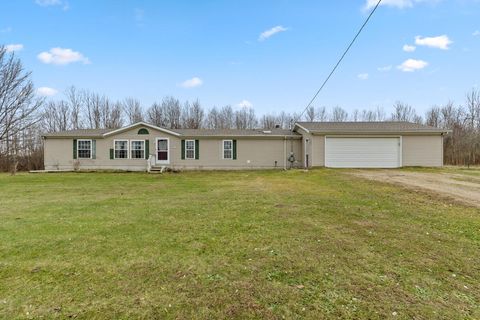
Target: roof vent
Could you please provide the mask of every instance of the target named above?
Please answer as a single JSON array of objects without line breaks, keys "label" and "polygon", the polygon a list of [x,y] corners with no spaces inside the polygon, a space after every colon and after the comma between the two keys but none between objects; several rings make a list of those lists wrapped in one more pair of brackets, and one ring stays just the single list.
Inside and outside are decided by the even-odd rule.
[{"label": "roof vent", "polygon": [[270,130],[264,130],[263,133],[266,134],[270,134],[273,132]]}]

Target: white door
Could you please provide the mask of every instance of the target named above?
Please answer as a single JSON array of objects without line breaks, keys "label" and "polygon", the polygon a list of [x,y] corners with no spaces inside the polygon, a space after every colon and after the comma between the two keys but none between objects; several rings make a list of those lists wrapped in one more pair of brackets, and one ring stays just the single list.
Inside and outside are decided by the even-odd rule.
[{"label": "white door", "polygon": [[169,164],[170,162],[169,149],[169,139],[167,138],[157,138],[156,141],[156,163],[159,164]]},{"label": "white door", "polygon": [[396,168],[401,166],[401,154],[400,150],[401,146],[400,138],[396,137],[375,138],[357,137],[326,137],[325,142],[325,166],[336,168]]}]

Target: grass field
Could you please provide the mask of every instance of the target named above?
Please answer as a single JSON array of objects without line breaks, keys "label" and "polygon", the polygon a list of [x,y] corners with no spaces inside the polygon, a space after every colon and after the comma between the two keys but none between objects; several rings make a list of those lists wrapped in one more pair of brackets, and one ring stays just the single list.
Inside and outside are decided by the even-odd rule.
[{"label": "grass field", "polygon": [[480,209],[449,202],[442,198],[348,175],[343,171],[320,169],[311,171],[214,172],[153,175],[138,173],[85,173],[0,175],[0,318],[154,319],[229,318],[291,318],[450,319],[480,318]]}]

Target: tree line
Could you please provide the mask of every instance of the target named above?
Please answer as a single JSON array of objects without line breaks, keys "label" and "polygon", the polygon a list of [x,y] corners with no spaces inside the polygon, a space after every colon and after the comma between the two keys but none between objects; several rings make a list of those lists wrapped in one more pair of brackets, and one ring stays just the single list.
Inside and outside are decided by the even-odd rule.
[{"label": "tree line", "polygon": [[295,121],[408,121],[453,130],[444,140],[444,156],[446,164],[461,165],[480,165],[480,92],[474,88],[467,94],[463,104],[455,105],[452,101],[440,106],[433,106],[422,116],[411,106],[402,102],[395,102],[390,113],[379,107],[371,109],[355,110],[349,113],[338,105],[332,108],[320,107],[310,107],[302,114],[279,112],[258,116],[253,108],[238,108],[228,105],[221,107],[204,108],[199,101],[183,101],[171,96],[167,96],[147,107],[143,106],[139,100],[131,97],[118,101],[92,91],[79,89],[73,86],[67,89],[61,99],[47,100],[36,95],[30,72],[25,71],[20,60],[12,53],[8,53],[4,47],[0,47],[0,170],[8,171],[41,169],[43,165],[43,148],[41,133],[83,129],[117,128],[136,122],[143,121],[162,127],[173,129],[187,128],[192,129],[271,129],[276,128],[291,129]]}]

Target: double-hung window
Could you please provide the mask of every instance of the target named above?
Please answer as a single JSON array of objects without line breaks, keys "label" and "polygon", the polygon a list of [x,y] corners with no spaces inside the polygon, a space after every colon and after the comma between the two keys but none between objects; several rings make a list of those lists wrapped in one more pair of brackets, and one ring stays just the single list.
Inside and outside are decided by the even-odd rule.
[{"label": "double-hung window", "polygon": [[233,159],[233,140],[223,140],[223,159]]},{"label": "double-hung window", "polygon": [[132,140],[131,143],[131,158],[134,159],[144,159],[145,157],[145,141],[143,140]]},{"label": "double-hung window", "polygon": [[128,157],[128,140],[115,140],[114,144],[115,152],[115,159],[127,159]]},{"label": "double-hung window", "polygon": [[195,159],[195,140],[186,140],[185,143],[185,159]]},{"label": "double-hung window", "polygon": [[77,157],[80,159],[91,159],[92,157],[92,140],[79,139],[78,141],[77,139]]}]

